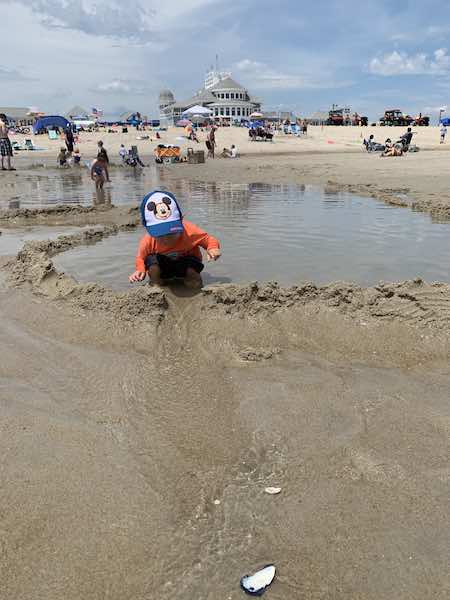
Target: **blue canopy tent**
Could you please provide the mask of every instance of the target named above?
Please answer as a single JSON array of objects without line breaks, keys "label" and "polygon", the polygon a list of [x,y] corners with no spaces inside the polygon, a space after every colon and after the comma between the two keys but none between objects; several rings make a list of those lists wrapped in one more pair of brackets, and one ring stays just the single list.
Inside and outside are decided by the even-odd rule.
[{"label": "blue canopy tent", "polygon": [[59,116],[45,116],[36,120],[36,121],[33,127],[33,133],[36,134],[48,129],[55,128],[66,129],[71,127],[71,123],[65,117]]},{"label": "blue canopy tent", "polygon": [[450,117],[445,117],[440,120],[441,125],[443,125],[447,127],[450,126]]}]

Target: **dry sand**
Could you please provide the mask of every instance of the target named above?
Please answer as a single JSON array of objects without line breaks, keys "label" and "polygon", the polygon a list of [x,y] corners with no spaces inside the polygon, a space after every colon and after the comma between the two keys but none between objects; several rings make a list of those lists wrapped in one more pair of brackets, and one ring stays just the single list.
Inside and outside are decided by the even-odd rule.
[{"label": "dry sand", "polygon": [[[266,597],[274,599],[347,600],[434,600],[449,596],[449,509],[450,285],[415,281],[364,288],[338,282],[328,287],[307,283],[283,290],[274,284],[216,285],[193,297],[177,287],[163,291],[144,286],[119,295],[96,284],[82,285],[54,270],[51,256],[82,243],[90,243],[137,223],[136,211],[125,208],[105,210],[79,208],[3,213],[0,226],[31,224],[94,224],[95,229],[48,242],[28,242],[16,257],[3,257],[0,283],[1,343],[0,380],[1,433],[0,560],[2,598],[56,600],[240,599],[239,577],[273,560],[279,575]],[[263,156],[166,167],[169,176],[234,181],[302,181],[351,188],[394,201],[416,202],[416,207],[444,215],[450,203],[445,151],[432,151],[385,161],[352,148],[273,156],[277,142]],[[272,498],[263,492],[268,484],[282,487],[281,495]],[[341,130],[334,135],[352,135],[360,130]],[[290,146],[307,140],[286,140]]]}]

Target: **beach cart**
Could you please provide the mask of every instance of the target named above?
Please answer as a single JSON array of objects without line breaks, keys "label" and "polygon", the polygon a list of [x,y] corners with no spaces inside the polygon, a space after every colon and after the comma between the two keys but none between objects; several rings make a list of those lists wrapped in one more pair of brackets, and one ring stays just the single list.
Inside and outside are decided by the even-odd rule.
[{"label": "beach cart", "polygon": [[179,146],[159,144],[155,149],[154,152],[156,162],[160,163],[167,162],[178,162],[181,157],[181,149]]}]

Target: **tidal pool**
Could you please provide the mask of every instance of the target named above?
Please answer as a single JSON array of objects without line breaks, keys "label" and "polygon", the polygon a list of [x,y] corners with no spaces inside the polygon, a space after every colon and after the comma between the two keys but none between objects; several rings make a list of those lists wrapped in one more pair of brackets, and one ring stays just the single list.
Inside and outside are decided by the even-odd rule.
[{"label": "tidal pool", "polygon": [[[168,184],[164,181],[154,182],[176,193],[186,217],[222,241],[223,258],[215,263],[206,263],[204,283],[276,280],[282,284],[294,284],[303,280],[325,283],[338,280],[354,281],[362,285],[371,285],[381,281],[398,281],[418,277],[431,281],[449,281],[450,247],[448,241],[450,226],[444,222],[434,222],[428,214],[415,212],[408,208],[395,207],[373,199],[312,186],[254,184],[217,184],[181,180]],[[144,228],[105,239],[95,245],[80,247],[55,257],[56,268],[70,274],[80,281],[97,281],[116,289],[128,288],[128,274],[134,270],[134,258],[140,237],[144,234]],[[141,182],[133,187],[134,200],[138,201],[148,189]]]}]

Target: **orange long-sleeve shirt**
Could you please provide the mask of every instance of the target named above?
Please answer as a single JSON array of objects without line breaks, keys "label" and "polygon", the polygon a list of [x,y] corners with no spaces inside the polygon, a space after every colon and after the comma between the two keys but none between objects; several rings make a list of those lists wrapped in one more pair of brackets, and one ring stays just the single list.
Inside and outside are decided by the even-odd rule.
[{"label": "orange long-sleeve shirt", "polygon": [[172,246],[166,246],[161,244],[158,239],[146,234],[140,241],[135,263],[137,270],[143,272],[146,270],[145,261],[148,256],[158,254],[162,254],[174,258],[185,256],[194,256],[202,261],[200,247],[208,250],[221,247],[218,240],[189,221],[183,220],[184,231]]}]

